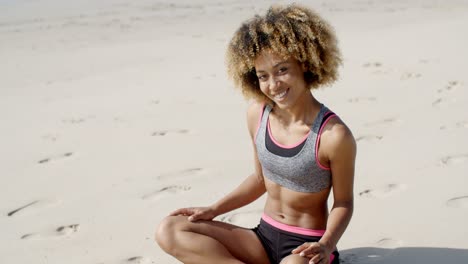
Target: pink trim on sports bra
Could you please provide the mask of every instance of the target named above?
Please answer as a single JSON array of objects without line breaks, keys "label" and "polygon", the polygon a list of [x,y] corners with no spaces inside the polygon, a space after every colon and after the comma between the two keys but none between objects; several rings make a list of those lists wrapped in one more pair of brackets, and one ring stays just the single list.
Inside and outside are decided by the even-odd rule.
[{"label": "pink trim on sports bra", "polygon": [[[317,137],[315,145],[315,157],[317,165],[321,168],[325,170],[330,170],[331,168],[325,166],[320,163],[318,155],[318,148],[321,135],[323,129],[331,118],[332,118],[338,115],[335,114],[332,114],[325,120],[320,128],[319,132],[317,135]],[[328,111],[325,115],[329,113]]]},{"label": "pink trim on sports bra", "polygon": [[276,141],[271,132],[270,122],[269,121],[269,117],[267,121],[268,131],[269,135],[272,141],[278,146],[282,148],[284,148],[289,149],[294,148],[298,146],[304,142],[306,140],[310,133],[310,131],[305,135],[303,139],[301,139],[298,143],[291,145],[284,145]]},{"label": "pink trim on sports bra", "polygon": [[256,132],[254,137],[254,141],[255,143],[258,133],[259,129],[260,129],[262,117],[263,117],[265,106],[265,102],[262,106],[262,109],[259,119],[257,126]]}]

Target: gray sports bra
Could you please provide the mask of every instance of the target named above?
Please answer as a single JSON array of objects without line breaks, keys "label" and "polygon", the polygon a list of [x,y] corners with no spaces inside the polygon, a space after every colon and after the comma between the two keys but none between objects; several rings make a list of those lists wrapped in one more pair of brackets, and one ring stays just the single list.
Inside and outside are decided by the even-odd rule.
[{"label": "gray sports bra", "polygon": [[257,150],[257,155],[262,167],[263,175],[270,180],[286,188],[299,192],[315,193],[331,186],[331,173],[330,169],[320,164],[317,155],[317,145],[322,129],[329,120],[336,115],[322,104],[319,112],[311,127],[311,130],[304,142],[302,148],[295,155],[288,157],[278,155],[267,149],[266,143],[268,120],[269,115],[272,109],[270,105],[265,106],[256,135],[255,142]]}]

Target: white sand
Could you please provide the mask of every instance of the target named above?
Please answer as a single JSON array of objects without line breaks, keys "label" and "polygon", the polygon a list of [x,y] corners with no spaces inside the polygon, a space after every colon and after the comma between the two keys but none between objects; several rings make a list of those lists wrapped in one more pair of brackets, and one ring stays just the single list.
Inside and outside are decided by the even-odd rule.
[{"label": "white sand", "polygon": [[[251,147],[245,123],[246,103],[226,78],[224,62],[225,47],[232,33],[242,21],[269,6],[271,1],[198,1],[118,1],[0,0],[0,115],[2,136],[0,140],[0,263],[91,263],[179,263],[159,249],[152,239],[156,225],[170,211],[182,206],[207,205],[234,188],[253,169]],[[468,51],[468,1],[455,0],[443,1],[308,1],[335,26],[345,59],[340,81],[332,87],[318,91],[316,95],[348,123],[359,143],[355,189],[355,212],[352,222],[339,244],[344,263],[468,263],[468,194],[467,183],[468,159]],[[252,227],[257,224],[264,198],[253,204],[219,218],[237,224]]]}]

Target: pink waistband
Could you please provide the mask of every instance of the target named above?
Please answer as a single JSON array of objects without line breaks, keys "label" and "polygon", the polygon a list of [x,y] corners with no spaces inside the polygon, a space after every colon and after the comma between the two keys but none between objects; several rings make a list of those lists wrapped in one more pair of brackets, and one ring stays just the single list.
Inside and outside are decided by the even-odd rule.
[{"label": "pink waistband", "polygon": [[282,230],[293,233],[298,234],[310,236],[323,236],[326,230],[317,230],[298,227],[285,224],[279,222],[275,220],[269,216],[264,213],[262,215],[262,219],[267,223],[281,230]]}]

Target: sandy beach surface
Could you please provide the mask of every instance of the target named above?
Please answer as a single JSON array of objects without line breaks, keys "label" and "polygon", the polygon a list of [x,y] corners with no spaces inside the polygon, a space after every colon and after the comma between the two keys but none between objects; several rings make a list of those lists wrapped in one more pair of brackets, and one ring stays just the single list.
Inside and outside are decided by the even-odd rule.
[{"label": "sandy beach surface", "polygon": [[[157,223],[172,210],[181,207],[210,204],[234,188],[253,170],[252,151],[245,120],[247,103],[226,77],[224,55],[230,37],[243,20],[266,10],[273,1],[217,0],[181,1],[118,0],[112,1],[0,0],[0,264],[38,263],[69,264],[179,263],[156,246],[154,236]],[[328,1],[300,1],[317,10],[335,27],[344,57],[340,80],[334,85],[315,92],[316,96],[343,119],[352,130],[358,143],[355,189],[355,212],[351,223],[339,244],[343,263],[426,263],[468,263],[468,51],[468,1],[457,0],[437,1],[332,0]],[[258,223],[264,201],[263,197],[250,205],[222,216],[217,219],[252,228]]]}]

